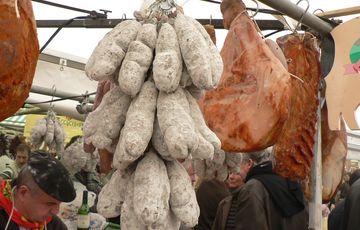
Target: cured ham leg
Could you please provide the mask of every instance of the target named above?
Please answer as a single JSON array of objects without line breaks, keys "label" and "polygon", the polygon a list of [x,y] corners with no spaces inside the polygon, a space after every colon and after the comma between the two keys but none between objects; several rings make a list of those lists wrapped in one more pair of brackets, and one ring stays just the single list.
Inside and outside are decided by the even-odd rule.
[{"label": "cured ham leg", "polygon": [[343,119],[340,120],[340,130],[330,130],[328,122],[328,111],[326,106],[323,107],[321,116],[322,120],[322,127],[321,125],[322,133],[322,194],[323,202],[327,202],[331,200],[336,193],[338,188],[342,181],[345,165],[347,153],[347,135],[345,125],[345,123]]},{"label": "cured ham leg", "polygon": [[[222,149],[228,152],[242,152],[260,150],[272,145],[275,143],[282,130],[284,123],[288,117],[290,102],[290,77],[287,71],[259,35],[252,21],[245,10],[245,5],[240,1],[232,1],[230,0],[221,2],[221,9],[224,16],[224,22],[231,24],[230,28],[224,43],[221,53],[224,65],[224,70],[220,81],[216,89],[205,93],[204,97],[200,99],[200,103],[202,111],[209,127],[218,136],[222,143]],[[229,20],[229,15],[237,15],[233,21]]]},{"label": "cured ham leg", "polygon": [[291,79],[292,91],[290,117],[286,122],[282,133],[273,149],[276,162],[275,171],[279,174],[288,178],[302,180],[308,177],[310,172],[315,140],[318,102],[317,94],[321,75],[321,71],[318,48],[316,44],[316,38],[309,33],[301,34],[296,33],[283,36],[277,39],[277,42],[283,51],[287,60],[289,60],[288,67],[289,72],[297,76],[300,79],[294,78]]},{"label": "cured ham leg", "polygon": [[0,121],[1,121],[14,114],[18,109],[22,107],[29,94],[33,80],[39,52],[39,47],[37,38],[36,25],[32,8],[31,1],[29,0],[16,1],[12,0],[0,0],[0,75]]}]

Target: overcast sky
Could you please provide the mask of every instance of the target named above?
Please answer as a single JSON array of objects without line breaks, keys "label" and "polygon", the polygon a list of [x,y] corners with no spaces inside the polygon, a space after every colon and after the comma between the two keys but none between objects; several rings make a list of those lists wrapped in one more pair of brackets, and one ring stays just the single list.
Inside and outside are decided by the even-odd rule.
[{"label": "overcast sky", "polygon": [[[71,28],[66,28],[61,31],[49,45],[48,48],[77,56],[82,57],[87,59],[99,41],[109,29],[93,29]],[[104,9],[113,11],[109,14],[108,18],[122,18],[125,14],[127,18],[131,18],[134,11],[139,9],[144,0],[75,0],[48,0],[50,1],[79,8],[89,10],[95,10]],[[178,0],[177,3],[182,6],[185,2],[184,9],[186,14],[195,18],[214,18],[218,19],[222,18],[218,4],[210,3],[197,0]],[[33,2],[34,13],[36,19],[62,19],[64,20],[79,16],[84,16],[84,13],[67,10],[39,3]],[[316,9],[321,9],[325,11],[351,7],[360,5],[359,0],[310,0],[310,6],[309,11],[312,12]],[[38,35],[40,46],[42,46],[56,29],[52,29],[38,28]],[[217,30],[217,45],[221,48],[224,39],[227,31]],[[245,4],[249,7],[256,7],[255,3],[250,0],[244,0]],[[272,18],[270,15],[258,14],[255,18]],[[306,8],[306,3],[301,1],[300,6]],[[349,17],[343,19],[348,21]],[[298,1],[290,0],[295,3]],[[267,7],[261,4],[261,7]]]}]

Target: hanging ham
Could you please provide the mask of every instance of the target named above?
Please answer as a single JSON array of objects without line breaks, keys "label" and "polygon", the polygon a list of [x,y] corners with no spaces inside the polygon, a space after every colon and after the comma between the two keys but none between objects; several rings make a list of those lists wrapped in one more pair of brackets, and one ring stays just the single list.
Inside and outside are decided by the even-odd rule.
[{"label": "hanging ham", "polygon": [[340,120],[340,130],[330,130],[328,122],[328,111],[326,105],[322,109],[321,119],[322,149],[322,194],[323,202],[328,202],[335,196],[338,189],[342,181],[345,165],[347,153],[347,136],[345,124],[343,119]]},{"label": "hanging ham", "polygon": [[29,0],[16,1],[12,0],[0,0],[0,75],[0,121],[14,114],[18,109],[22,107],[29,94],[33,79],[39,51],[36,28],[36,25],[32,8],[31,1]]},{"label": "hanging ham", "polygon": [[230,28],[224,43],[221,53],[224,65],[224,70],[219,84],[216,89],[206,92],[203,98],[200,99],[201,108],[208,125],[216,134],[222,142],[222,149],[229,152],[242,152],[260,150],[272,145],[275,143],[282,130],[284,123],[288,117],[290,102],[290,78],[288,72],[274,55],[265,42],[259,35],[253,22],[248,15],[245,9],[245,5],[240,1],[227,0],[221,3],[221,8],[224,18],[224,24],[226,29],[230,24]]},{"label": "hanging ham", "polygon": [[316,38],[309,33],[303,34],[294,33],[278,38],[277,41],[288,61],[288,71],[299,78],[291,78],[291,86],[292,90],[290,116],[286,122],[282,133],[273,149],[276,162],[275,171],[285,177],[302,180],[308,177],[310,171],[314,148],[316,127],[318,100],[317,94],[321,75],[321,71],[318,48],[316,44]]}]

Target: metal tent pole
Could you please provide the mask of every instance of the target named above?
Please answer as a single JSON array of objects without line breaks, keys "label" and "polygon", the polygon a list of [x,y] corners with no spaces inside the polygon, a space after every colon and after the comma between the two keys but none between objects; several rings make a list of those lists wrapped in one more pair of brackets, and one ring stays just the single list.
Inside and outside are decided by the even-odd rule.
[{"label": "metal tent pole", "polygon": [[313,195],[309,203],[309,230],[322,230],[322,153],[321,142],[322,144],[321,137],[321,104],[322,106],[320,93],[319,91],[318,96],[319,100],[319,104],[317,114],[317,130],[315,143],[314,150],[314,155],[311,173],[311,190]]},{"label": "metal tent pole", "polygon": [[[74,100],[80,102],[82,102],[84,98],[84,96],[66,92],[56,90],[55,92],[51,89],[46,88],[44,87],[32,85],[30,92],[34,93],[41,94],[49,96],[53,96],[61,98],[65,98],[72,97],[72,98],[68,100]],[[90,97],[89,100],[89,102],[94,103],[94,97]],[[95,93],[90,93],[93,94]]]},{"label": "metal tent pole", "polygon": [[[56,104],[56,106],[54,106],[53,111],[56,112],[57,115],[61,115],[68,116],[81,121],[84,121],[86,117],[84,114],[79,114],[79,113],[75,108],[75,104],[73,107],[67,106],[63,104]],[[50,103],[42,103],[40,104],[36,104],[36,107],[40,108],[46,111],[49,109]],[[26,98],[26,103],[38,103],[41,101],[34,99],[28,98],[27,100]]]},{"label": "metal tent pole", "polygon": [[333,26],[316,16],[311,13],[307,12],[303,9],[289,0],[258,0],[261,2],[273,8],[298,21],[302,18],[301,23],[306,25],[311,28],[323,34],[326,34],[330,32],[333,28]]},{"label": "metal tent pole", "polygon": [[[37,28],[57,28],[61,26],[64,28],[113,28],[119,23],[125,20],[132,20],[132,18],[126,19],[95,19],[97,20],[87,18],[83,19],[79,19],[75,20],[68,24],[65,23],[69,20],[36,20]],[[280,21],[276,20],[265,20],[257,19],[256,22],[261,30],[284,30],[284,25]],[[223,19],[212,19],[211,24],[217,29],[224,29],[223,24]],[[209,19],[195,19],[202,24],[207,24],[210,22]],[[42,55],[44,54],[39,54]]]},{"label": "metal tent pole", "polygon": [[57,3],[44,0],[32,0],[32,1],[48,5],[65,9],[79,12],[88,14],[93,18],[107,18],[107,13],[111,12],[113,11],[106,10],[101,10],[103,9],[99,10],[104,12],[103,13],[99,13],[94,10],[91,11],[78,8],[66,5],[60,4]]}]

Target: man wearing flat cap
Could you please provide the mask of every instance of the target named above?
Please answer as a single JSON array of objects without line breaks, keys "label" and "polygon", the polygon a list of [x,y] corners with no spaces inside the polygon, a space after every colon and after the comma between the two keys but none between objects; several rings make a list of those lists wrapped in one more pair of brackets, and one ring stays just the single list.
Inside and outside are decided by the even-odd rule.
[{"label": "man wearing flat cap", "polygon": [[56,216],[59,210],[59,206],[61,202],[70,202],[75,199],[76,193],[68,172],[62,164],[56,159],[50,156],[47,152],[35,151],[30,156],[28,163],[20,172],[17,179],[12,181],[3,180],[0,184],[0,229],[9,230],[66,230],[67,228],[63,222]]}]

